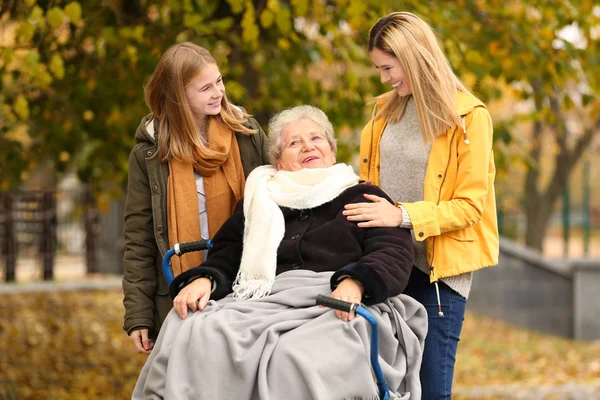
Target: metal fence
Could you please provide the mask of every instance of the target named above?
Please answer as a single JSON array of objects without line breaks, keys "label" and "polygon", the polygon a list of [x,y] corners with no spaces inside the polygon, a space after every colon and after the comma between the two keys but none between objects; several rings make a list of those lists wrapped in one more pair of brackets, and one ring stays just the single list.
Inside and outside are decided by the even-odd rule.
[{"label": "metal fence", "polygon": [[15,281],[16,276],[17,260],[26,258],[39,262],[40,274],[43,280],[52,280],[54,276],[54,265],[57,254],[75,254],[84,257],[88,274],[96,271],[96,235],[98,231],[98,215],[90,185],[83,185],[77,189],[63,190],[24,191],[0,192],[0,270],[6,282]]}]

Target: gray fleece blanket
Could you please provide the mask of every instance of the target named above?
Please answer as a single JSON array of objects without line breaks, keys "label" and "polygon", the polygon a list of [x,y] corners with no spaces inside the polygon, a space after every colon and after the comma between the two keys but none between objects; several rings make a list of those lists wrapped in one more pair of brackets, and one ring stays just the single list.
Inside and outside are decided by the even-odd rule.
[{"label": "gray fleece blanket", "polygon": [[[132,399],[182,399],[241,400],[378,399],[378,392],[369,358],[370,344],[370,326],[364,318],[357,316],[353,321],[345,322],[336,318],[333,310],[314,306],[317,294],[331,295],[329,280],[332,274],[299,270],[287,272],[277,276],[270,296],[260,299],[236,301],[230,296],[218,301],[210,301],[204,311],[190,314],[184,321],[172,310],[166,319],[153,350],[146,362],[135,387]],[[379,359],[390,390],[403,399],[417,400],[421,398],[419,374],[423,346],[427,328],[427,316],[424,307],[408,296],[400,295],[380,304],[368,307],[377,320],[380,331]]]}]

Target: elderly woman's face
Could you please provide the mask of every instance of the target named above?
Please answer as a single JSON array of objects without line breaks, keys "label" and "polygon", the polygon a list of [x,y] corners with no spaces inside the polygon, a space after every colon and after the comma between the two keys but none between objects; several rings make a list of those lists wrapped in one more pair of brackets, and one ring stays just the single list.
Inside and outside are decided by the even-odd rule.
[{"label": "elderly woman's face", "polygon": [[289,124],[285,126],[281,134],[283,148],[280,159],[275,165],[278,170],[295,171],[305,168],[324,168],[329,167],[335,164],[335,155],[325,135],[318,124],[308,119],[302,119]]}]

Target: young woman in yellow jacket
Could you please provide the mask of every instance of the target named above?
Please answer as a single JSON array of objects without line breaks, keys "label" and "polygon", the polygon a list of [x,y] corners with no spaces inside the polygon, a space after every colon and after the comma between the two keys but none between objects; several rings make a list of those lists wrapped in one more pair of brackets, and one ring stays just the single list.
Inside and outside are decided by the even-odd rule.
[{"label": "young woman in yellow jacket", "polygon": [[473,271],[497,264],[499,247],[494,187],[495,170],[492,146],[492,122],[485,105],[471,94],[454,74],[430,26],[409,12],[395,12],[381,19],[370,29],[369,52],[372,61],[380,73],[382,82],[391,86],[390,91],[378,97],[372,118],[362,132],[360,154],[360,175],[362,179],[382,188],[397,202],[393,205],[378,196],[364,195],[369,202],[347,205],[344,214],[362,227],[396,226],[413,230],[415,245],[415,266],[405,292],[420,301],[427,309],[429,316],[429,329],[425,344],[421,373],[424,399],[450,399],[456,353]]}]

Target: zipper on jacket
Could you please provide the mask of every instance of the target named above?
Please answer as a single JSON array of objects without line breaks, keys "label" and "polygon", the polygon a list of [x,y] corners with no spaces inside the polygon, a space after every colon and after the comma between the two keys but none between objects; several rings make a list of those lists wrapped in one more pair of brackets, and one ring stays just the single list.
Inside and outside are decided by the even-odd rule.
[{"label": "zipper on jacket", "polygon": [[[449,149],[448,160],[445,169],[443,177],[438,193],[438,198],[436,204],[438,206],[441,199],[441,191],[447,175],[447,171],[449,167],[450,158],[451,158],[452,147],[450,146],[449,145]],[[433,262],[435,251],[435,236],[433,236],[432,239],[432,260]],[[433,266],[430,266],[430,271],[431,275],[435,276]],[[450,141],[452,145],[453,136],[454,138],[454,132]]]},{"label": "zipper on jacket", "polygon": [[[441,199],[441,191],[447,175],[447,171],[449,167],[450,158],[451,158],[452,147],[450,144],[449,149],[448,160],[445,169],[442,181],[440,185],[440,188],[438,192],[438,198],[436,204],[438,206]],[[444,315],[441,307],[441,303],[439,291],[439,286],[437,280],[434,283],[436,292],[438,304],[438,316],[443,317]],[[435,241],[436,239],[434,235],[432,238],[432,261],[434,260],[435,250]],[[435,277],[435,270],[433,265],[429,267],[431,276]],[[455,130],[450,140],[451,145],[453,140]],[[463,121],[463,128],[464,126],[464,119]]]},{"label": "zipper on jacket", "polygon": [[[156,238],[159,249],[162,257],[168,251],[169,247],[168,231],[168,210],[167,197],[166,193],[161,193],[162,200],[160,202],[160,206],[161,220],[165,216],[167,217],[167,219],[163,221],[163,233]],[[162,172],[164,167],[162,163],[158,159],[157,161],[158,179],[160,191],[168,186],[164,181]],[[162,241],[160,237],[162,235],[166,235],[167,247],[166,249],[162,249]],[[163,207],[166,212],[164,216],[162,215]],[[167,165],[168,175],[170,172]],[[158,146],[156,151],[158,152]]]},{"label": "zipper on jacket", "polygon": [[[449,150],[448,159],[438,194],[438,199],[436,205],[439,205],[441,198],[441,190],[445,181],[450,160],[451,156],[452,148],[450,145]],[[466,126],[464,116],[461,116],[462,125],[463,131],[463,139],[467,145],[470,143],[466,132]],[[432,237],[432,260],[434,259],[435,249],[435,237]],[[454,130],[450,141],[452,145],[453,138],[455,134],[456,130]],[[433,265],[430,268],[431,275],[435,276],[433,272],[434,270]]]},{"label": "zipper on jacket", "polygon": [[371,159],[369,158],[373,157],[373,146],[374,128],[377,112],[377,104],[375,104],[372,116],[371,126],[370,147],[367,160],[367,181],[371,181],[370,172],[371,174]]},{"label": "zipper on jacket", "polygon": [[[441,303],[439,288],[438,279],[434,283],[436,294],[438,306],[438,317],[444,317],[444,314],[442,310]],[[448,168],[452,149],[451,145],[449,148],[448,162],[447,162],[443,178],[438,194],[438,199],[436,204],[439,205],[441,198],[441,191],[446,178]],[[466,127],[464,116],[461,116],[461,119],[463,131],[463,139],[465,143],[469,146],[470,142],[467,136]],[[435,236],[432,239],[432,260],[434,259],[435,251]],[[430,275],[435,277],[435,270],[433,264],[430,267]],[[454,133],[450,141],[452,145],[452,142]]]}]

